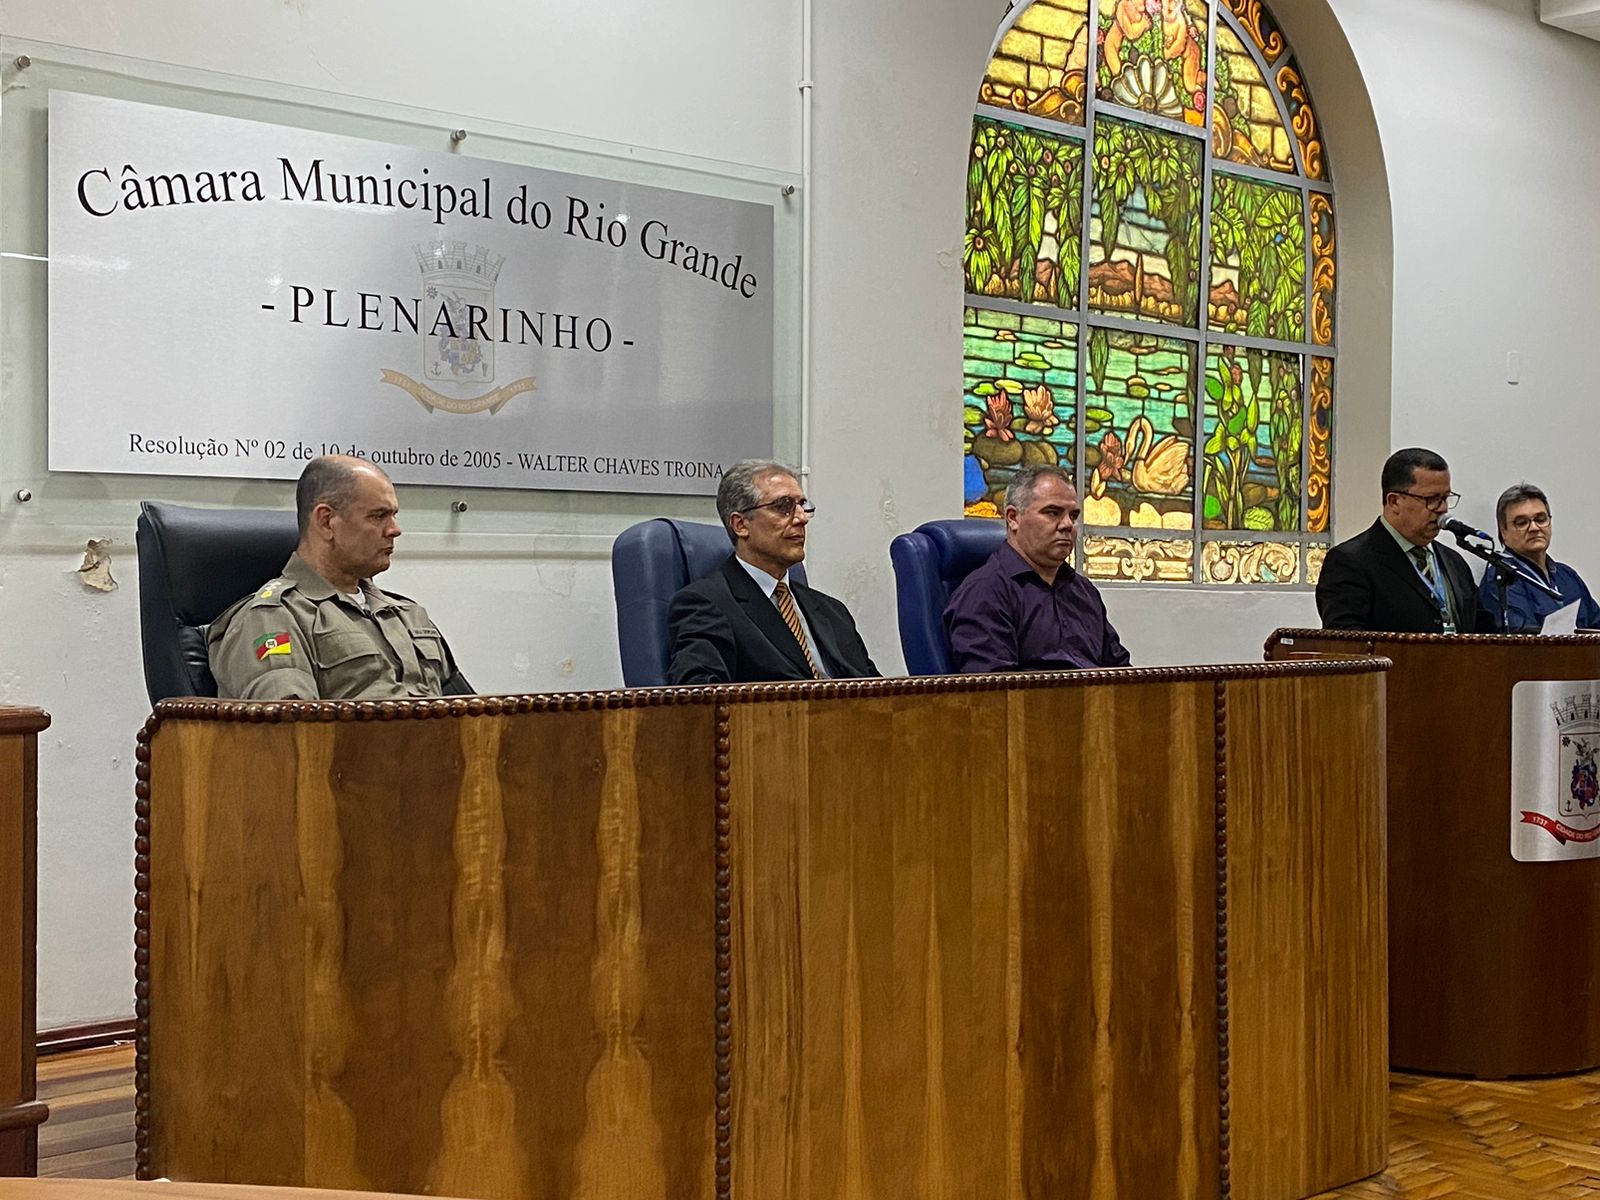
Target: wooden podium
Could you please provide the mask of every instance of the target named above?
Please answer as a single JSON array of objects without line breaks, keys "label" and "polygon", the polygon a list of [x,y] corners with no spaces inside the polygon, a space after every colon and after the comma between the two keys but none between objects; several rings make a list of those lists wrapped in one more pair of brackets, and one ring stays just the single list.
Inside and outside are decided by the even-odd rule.
[{"label": "wooden podium", "polygon": [[42,709],[0,706],[0,1176],[32,1176],[37,1170],[37,1128],[48,1116],[48,1107],[36,1099],[35,1050],[37,734],[50,725],[50,717]]},{"label": "wooden podium", "polygon": [[1391,1064],[1403,1068],[1492,1079],[1576,1071],[1600,1065],[1600,860],[1518,863],[1509,852],[1512,686],[1522,680],[1600,679],[1600,635],[1553,637],[1400,634],[1284,629],[1271,635],[1266,656],[1274,660],[1379,654],[1392,660],[1387,699],[1390,1026]]},{"label": "wooden podium", "polygon": [[140,1177],[498,1196],[826,1200],[896,1196],[1294,1199],[1381,1170],[1386,1150],[1382,661],[850,682],[375,703],[164,702],[140,735],[137,851],[137,1150]]}]

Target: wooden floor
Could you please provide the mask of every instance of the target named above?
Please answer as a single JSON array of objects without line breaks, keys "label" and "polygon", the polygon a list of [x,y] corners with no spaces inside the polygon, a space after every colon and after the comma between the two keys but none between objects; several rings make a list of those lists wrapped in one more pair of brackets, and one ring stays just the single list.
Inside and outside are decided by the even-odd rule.
[{"label": "wooden floor", "polygon": [[50,1116],[39,1132],[39,1175],[87,1178],[131,1178],[135,1170],[134,1127],[133,1046],[122,1046],[42,1057],[37,1062],[38,1096],[50,1106]]},{"label": "wooden floor", "polygon": [[[1390,1165],[1385,1175],[1325,1194],[1324,1199],[1365,1200],[1574,1200],[1600,1196],[1600,1072],[1596,1073],[1530,1082],[1486,1083],[1396,1075],[1391,1077]],[[53,1110],[40,1135],[40,1175],[112,1178],[134,1173],[132,1051],[131,1046],[47,1057],[39,1061],[40,1096]]]}]

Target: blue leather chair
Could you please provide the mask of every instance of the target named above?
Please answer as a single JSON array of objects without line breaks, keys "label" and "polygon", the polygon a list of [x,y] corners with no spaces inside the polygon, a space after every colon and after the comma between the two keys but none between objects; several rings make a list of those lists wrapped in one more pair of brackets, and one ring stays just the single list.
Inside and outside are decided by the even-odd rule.
[{"label": "blue leather chair", "polygon": [[892,540],[890,551],[897,582],[898,623],[906,666],[910,675],[941,675],[953,670],[942,614],[954,590],[968,574],[982,564],[1005,541],[1005,523],[998,520],[960,519],[929,522]]},{"label": "blue leather chair", "polygon": [[[733,550],[723,526],[658,518],[629,527],[613,542],[612,567],[622,667],[625,684],[631,687],[665,686],[670,656],[667,615],[670,598],[684,586],[715,571]],[[797,582],[807,582],[803,567],[796,566],[790,573]]]}]

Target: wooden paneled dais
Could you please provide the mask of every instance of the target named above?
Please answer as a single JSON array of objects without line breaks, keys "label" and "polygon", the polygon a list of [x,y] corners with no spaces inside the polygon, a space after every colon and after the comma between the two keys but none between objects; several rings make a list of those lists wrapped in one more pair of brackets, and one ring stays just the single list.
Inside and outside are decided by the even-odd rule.
[{"label": "wooden paneled dais", "polygon": [[[172,703],[158,709],[141,746],[139,1171],[185,1179],[499,1196],[829,1200],[901,1195],[1286,1200],[1372,1173],[1383,1165],[1382,817],[1382,663],[1361,662],[499,698],[376,705]],[[1311,1088],[1286,1105],[1284,1083]]]}]

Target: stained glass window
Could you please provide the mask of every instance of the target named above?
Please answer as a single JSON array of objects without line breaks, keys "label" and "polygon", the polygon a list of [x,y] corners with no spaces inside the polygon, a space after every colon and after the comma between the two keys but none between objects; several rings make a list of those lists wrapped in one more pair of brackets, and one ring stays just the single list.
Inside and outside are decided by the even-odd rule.
[{"label": "stained glass window", "polygon": [[1004,16],[975,107],[967,176],[963,407],[966,513],[998,518],[1010,479],[1021,466],[1054,462],[1074,473],[1084,510],[1077,565],[1097,581],[1272,588],[1313,585],[1328,543],[1336,362],[1336,236],[1333,188],[1308,83],[1263,0],[1018,0]]}]

